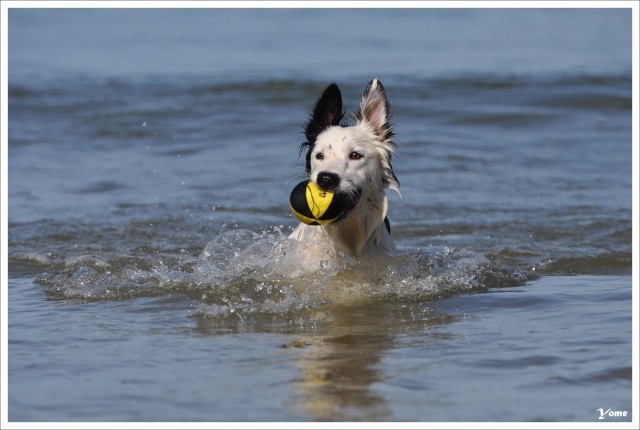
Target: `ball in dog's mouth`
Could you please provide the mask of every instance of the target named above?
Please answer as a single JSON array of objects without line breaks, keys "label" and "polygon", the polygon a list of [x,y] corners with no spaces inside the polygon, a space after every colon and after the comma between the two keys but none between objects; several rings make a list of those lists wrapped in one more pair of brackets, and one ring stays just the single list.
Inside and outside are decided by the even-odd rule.
[{"label": "ball in dog's mouth", "polygon": [[292,211],[301,222],[310,225],[320,225],[332,223],[344,219],[350,210],[354,208],[359,202],[360,195],[360,191],[350,192],[335,192],[320,188],[313,182],[309,180],[305,180],[295,186],[290,195],[290,206]]},{"label": "ball in dog's mouth", "polygon": [[341,198],[348,202],[343,212],[334,222],[338,222],[346,218],[350,211],[355,208],[358,204],[360,200],[361,192],[360,190],[355,190],[351,192],[342,192],[336,193],[341,196]]}]

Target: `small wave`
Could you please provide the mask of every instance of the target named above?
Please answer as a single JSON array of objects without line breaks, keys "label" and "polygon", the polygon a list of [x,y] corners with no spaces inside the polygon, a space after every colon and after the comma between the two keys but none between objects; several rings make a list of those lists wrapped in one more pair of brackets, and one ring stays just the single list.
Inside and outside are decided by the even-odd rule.
[{"label": "small wave", "polygon": [[192,303],[195,317],[210,320],[234,318],[242,320],[259,315],[283,315],[328,304],[351,305],[371,301],[423,302],[437,300],[458,294],[479,293],[490,287],[519,284],[533,278],[531,274],[493,264],[484,256],[468,251],[445,248],[434,251],[412,250],[382,263],[327,253],[326,258],[312,259],[303,257],[306,244],[289,239],[277,227],[271,232],[258,233],[242,229],[226,231],[209,242],[198,256],[151,253],[145,257],[110,253],[67,256],[63,267],[53,273],[45,272],[36,277],[36,282],[44,286],[51,297],[58,300],[109,301],[146,297],[162,297],[168,295],[180,295]]},{"label": "small wave", "polygon": [[580,274],[603,275],[630,276],[632,268],[632,257],[631,253],[617,252],[609,252],[595,255],[590,255],[575,257],[556,258],[539,264],[540,270],[557,275],[576,275]]}]

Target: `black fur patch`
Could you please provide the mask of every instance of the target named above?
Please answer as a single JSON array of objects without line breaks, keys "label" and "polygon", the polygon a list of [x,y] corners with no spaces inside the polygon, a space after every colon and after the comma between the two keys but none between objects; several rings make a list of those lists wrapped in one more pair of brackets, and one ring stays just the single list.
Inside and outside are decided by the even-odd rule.
[{"label": "black fur patch", "polygon": [[306,160],[306,171],[309,175],[311,168],[311,162],[310,157],[318,135],[330,126],[334,126],[339,125],[345,113],[342,108],[342,96],[339,88],[335,83],[331,83],[324,91],[318,100],[305,127],[305,132],[306,142],[302,143],[300,147],[300,154],[307,149]]}]

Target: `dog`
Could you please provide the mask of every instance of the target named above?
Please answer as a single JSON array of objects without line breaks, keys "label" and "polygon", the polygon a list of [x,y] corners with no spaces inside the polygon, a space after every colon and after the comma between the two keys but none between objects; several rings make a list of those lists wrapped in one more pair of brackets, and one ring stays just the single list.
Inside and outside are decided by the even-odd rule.
[{"label": "dog", "polygon": [[319,189],[349,195],[350,203],[341,218],[333,223],[315,226],[302,223],[288,236],[293,239],[322,245],[335,255],[342,253],[355,257],[397,256],[398,252],[390,234],[390,224],[387,217],[388,202],[385,190],[393,190],[401,196],[399,189],[400,185],[391,165],[391,157],[395,147],[394,136],[390,122],[391,110],[384,88],[378,79],[373,79],[366,88],[362,96],[358,112],[354,116],[355,124],[349,126],[341,123],[345,113],[342,108],[342,96],[339,88],[334,82],[326,88],[318,100],[304,128],[306,140],[300,147],[300,155],[306,151],[306,175]]}]

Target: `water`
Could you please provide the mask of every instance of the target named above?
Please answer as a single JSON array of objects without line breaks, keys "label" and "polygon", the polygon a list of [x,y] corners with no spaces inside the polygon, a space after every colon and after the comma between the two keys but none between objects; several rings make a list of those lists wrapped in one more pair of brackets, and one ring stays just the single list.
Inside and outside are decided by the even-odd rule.
[{"label": "water", "polygon": [[[631,340],[632,255],[631,16],[629,10],[268,10],[9,10],[8,243],[8,407],[9,421],[600,421],[598,409],[627,412],[626,417],[605,417],[605,421],[633,419]],[[392,235],[403,255],[383,266],[344,257],[338,261],[300,261],[298,245],[285,237],[297,224],[287,205],[289,191],[303,178],[304,160],[297,158],[303,123],[323,87],[334,80],[341,86],[347,110],[353,111],[368,80],[379,76],[391,100],[398,149],[393,163],[403,197],[390,196]],[[339,33],[326,28],[327,20],[337,20]]]}]

